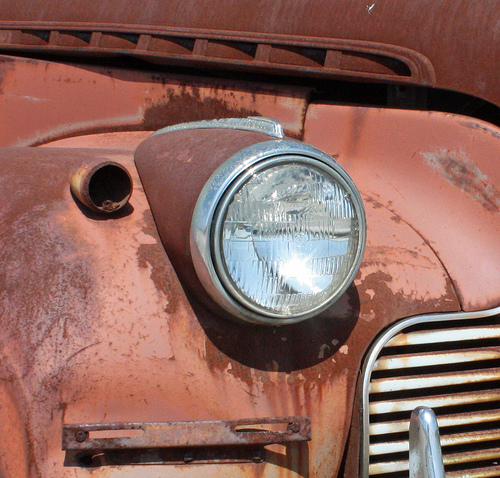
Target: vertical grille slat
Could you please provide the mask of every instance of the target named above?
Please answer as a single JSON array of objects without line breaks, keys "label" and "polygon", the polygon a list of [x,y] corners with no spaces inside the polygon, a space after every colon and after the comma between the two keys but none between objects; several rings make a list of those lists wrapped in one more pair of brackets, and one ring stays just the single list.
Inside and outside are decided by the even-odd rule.
[{"label": "vertical grille slat", "polygon": [[393,334],[386,332],[369,357],[364,375],[364,429],[369,438],[364,442],[363,455],[364,476],[375,476],[379,478],[408,478],[409,420],[411,411],[418,406],[433,408],[439,424],[444,465],[447,478],[463,477],[478,478],[500,477],[500,318],[498,309],[488,314],[462,314],[413,318],[395,326]]}]

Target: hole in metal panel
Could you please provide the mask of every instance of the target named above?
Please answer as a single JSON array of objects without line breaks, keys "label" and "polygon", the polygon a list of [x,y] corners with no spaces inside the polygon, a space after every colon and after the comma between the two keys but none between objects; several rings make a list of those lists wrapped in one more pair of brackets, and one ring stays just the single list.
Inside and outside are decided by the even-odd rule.
[{"label": "hole in metal panel", "polygon": [[126,199],[131,194],[131,183],[130,178],[125,170],[117,166],[109,164],[104,166],[96,171],[90,180],[88,188],[90,198],[94,205],[107,209],[113,205],[120,203]]},{"label": "hole in metal panel", "polygon": [[103,33],[99,43],[99,47],[104,48],[130,49],[134,49],[137,44],[139,40],[140,34],[129,34],[107,33]]},{"label": "hole in metal panel", "polygon": [[237,432],[284,432],[288,430],[288,423],[264,423],[260,424],[243,424],[235,426],[234,430]]},{"label": "hole in metal panel", "polygon": [[90,32],[59,32],[58,44],[59,46],[76,47],[87,47],[89,44],[92,36]]}]

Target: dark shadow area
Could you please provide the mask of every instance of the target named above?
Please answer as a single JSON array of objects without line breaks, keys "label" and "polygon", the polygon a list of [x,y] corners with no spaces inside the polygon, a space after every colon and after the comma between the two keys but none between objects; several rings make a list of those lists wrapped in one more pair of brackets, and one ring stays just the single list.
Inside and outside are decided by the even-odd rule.
[{"label": "dark shadow area", "polygon": [[217,465],[243,463],[256,464],[266,462],[292,471],[305,478],[309,477],[309,455],[308,442],[283,445],[284,454],[261,447],[249,446],[159,448],[111,450],[70,450],[66,451],[64,463],[64,467],[94,468],[108,466],[156,465],[200,465],[213,464]]},{"label": "dark shadow area", "polygon": [[271,444],[270,449],[265,449],[265,460],[266,462],[292,471],[303,478],[309,478],[309,446],[307,442],[303,442],[299,443],[291,443],[281,447],[285,453],[275,452],[276,446]]},{"label": "dark shadow area", "polygon": [[64,466],[69,467],[93,468],[105,466],[156,465],[179,465],[249,463],[262,463],[266,458],[267,452],[263,447],[247,446],[208,447],[202,446],[200,447],[191,447],[128,449],[104,450],[93,449],[89,450],[68,450],[65,455]]},{"label": "dark shadow area", "polygon": [[80,210],[87,218],[100,221],[107,220],[113,220],[122,218],[130,215],[134,212],[134,208],[129,202],[120,209],[114,212],[108,213],[101,213],[93,211],[86,206],[70,191],[71,195],[77,206]]},{"label": "dark shadow area", "polygon": [[207,336],[216,348],[229,357],[246,366],[261,370],[270,370],[270,364],[274,365],[271,370],[290,372],[311,367],[328,359],[344,344],[357,323],[360,307],[359,295],[352,284],[339,300],[318,316],[300,323],[278,327],[253,325],[228,319],[206,309],[188,293],[191,304]]}]

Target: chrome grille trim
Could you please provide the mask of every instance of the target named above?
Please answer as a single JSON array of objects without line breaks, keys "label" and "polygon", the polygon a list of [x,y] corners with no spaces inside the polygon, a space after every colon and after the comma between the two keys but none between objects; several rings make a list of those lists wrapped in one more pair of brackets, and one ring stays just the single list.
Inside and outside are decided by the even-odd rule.
[{"label": "chrome grille trim", "polygon": [[486,311],[467,313],[435,314],[405,319],[384,332],[368,353],[362,372],[362,424],[361,477],[373,476],[395,478],[408,477],[408,431],[411,411],[420,405],[432,408],[436,413],[441,433],[441,441],[447,478],[458,476],[474,478],[500,477],[500,339],[500,307]]}]

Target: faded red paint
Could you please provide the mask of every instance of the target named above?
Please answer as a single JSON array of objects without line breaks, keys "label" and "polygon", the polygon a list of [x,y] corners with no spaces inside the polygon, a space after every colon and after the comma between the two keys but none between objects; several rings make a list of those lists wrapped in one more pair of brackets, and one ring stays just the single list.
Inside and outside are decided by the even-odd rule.
[{"label": "faded red paint", "polygon": [[[404,221],[394,221],[394,213],[375,203],[366,209],[369,223],[367,255],[356,281],[341,300],[319,318],[284,328],[253,327],[229,321],[203,308],[194,297],[186,297],[162,247],[131,159],[132,153],[114,148],[124,139],[119,135],[94,136],[95,144],[109,149],[90,148],[90,137],[82,138],[87,149],[43,148],[2,150],[2,197],[12,198],[3,211],[2,230],[8,231],[2,250],[2,282],[10,284],[2,318],[2,351],[9,361],[16,364],[14,381],[23,392],[27,405],[26,433],[32,437],[30,458],[42,476],[84,476],[87,470],[62,467],[61,431],[63,423],[139,422],[217,420],[295,415],[311,415],[312,441],[306,445],[291,445],[268,453],[265,462],[257,464],[198,465],[188,470],[191,476],[336,476],[343,456],[352,410],[357,376],[364,351],[380,328],[400,317],[430,311],[456,309],[458,305],[441,266],[431,250]],[[79,209],[69,193],[68,172],[74,164],[93,157],[106,158],[125,164],[136,182],[130,208],[127,213],[105,220]],[[165,468],[126,465],[94,469],[101,476],[122,476],[127,473],[149,476],[185,474],[185,465],[172,465]],[[196,162],[196,157],[190,163],[173,161],[174,171]]]},{"label": "faded red paint", "polygon": [[488,211],[494,213],[499,213],[500,197],[500,193],[491,182],[489,178],[469,159],[467,154],[464,150],[452,151],[445,149],[440,149],[434,152],[422,153],[422,155],[429,164],[442,174],[443,177],[459,189],[470,196],[473,200],[478,202]]},{"label": "faded red paint", "polygon": [[[434,312],[481,309],[499,305],[500,256],[498,211],[500,203],[499,128],[469,118],[432,113],[311,104],[312,88],[222,79],[224,69],[278,75],[388,82],[446,88],[473,95],[500,105],[498,50],[492,27],[500,12],[494,2],[445,1],[426,4],[393,0],[368,5],[360,0],[321,2],[313,0],[221,0],[217,6],[186,0],[100,3],[76,0],[71,3],[0,0],[0,51],[76,56],[127,55],[164,64],[165,74],[0,56],[0,331],[0,475],[8,477],[165,476],[319,478],[338,475],[346,455],[345,476],[357,476],[359,432],[356,384],[364,355],[379,332],[403,317]],[[231,320],[203,293],[190,263],[188,232],[192,207],[208,175],[231,153],[265,136],[231,131],[183,133],[147,138],[154,129],[185,121],[250,115],[269,116],[281,121],[288,135],[312,143],[338,159],[361,189],[368,222],[366,253],[355,281],[337,303],[311,321],[280,328],[250,326]],[[116,454],[111,462],[95,458],[96,468],[85,469],[78,460],[64,467],[63,426],[72,423],[79,432],[89,425],[221,421],[286,416],[311,416],[311,442],[268,446],[265,460],[245,453],[245,463],[235,463],[235,447],[224,451],[232,462],[216,465],[208,449],[197,467],[188,455],[171,455],[168,466],[134,465],[135,455]],[[88,210],[72,198],[67,176],[76,165],[98,159],[119,162],[131,172],[135,194],[125,208],[107,218]],[[192,67],[190,75],[171,74],[171,65]],[[133,162],[136,147],[141,180]],[[50,142],[45,148],[23,148]]]},{"label": "faded red paint", "polygon": [[301,135],[307,95],[310,89],[261,84],[257,91],[253,85],[220,79],[202,79],[182,75],[162,74],[100,67],[81,66],[18,58],[0,57],[3,73],[0,79],[0,88],[9,93],[0,96],[0,146],[32,146],[70,136],[111,131],[138,130],[155,130],[165,126],[187,121],[228,117],[271,116],[281,121],[288,134],[297,138]]},{"label": "faded red paint", "polygon": [[304,137],[306,141],[336,156],[338,160],[347,169],[359,188],[379,204],[392,212],[394,216],[405,220],[435,252],[451,277],[463,309],[469,311],[484,309],[500,305],[500,298],[496,285],[500,280],[500,248],[494,239],[500,234],[500,224],[497,219],[498,214],[500,175],[497,159],[500,155],[499,131],[494,126],[477,121],[472,128],[463,117],[439,113],[367,108],[353,108],[330,105],[311,105],[308,110]]}]

